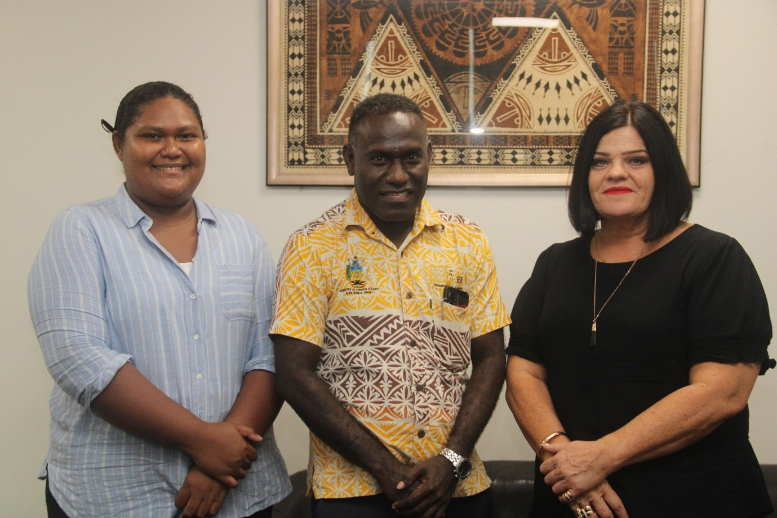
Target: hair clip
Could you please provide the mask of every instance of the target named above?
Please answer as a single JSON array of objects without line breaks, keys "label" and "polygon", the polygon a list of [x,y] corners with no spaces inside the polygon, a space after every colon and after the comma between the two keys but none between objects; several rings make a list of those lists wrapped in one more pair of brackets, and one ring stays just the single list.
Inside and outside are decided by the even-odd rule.
[{"label": "hair clip", "polygon": [[113,133],[114,129],[105,119],[101,119],[101,125],[105,131],[109,133]]}]

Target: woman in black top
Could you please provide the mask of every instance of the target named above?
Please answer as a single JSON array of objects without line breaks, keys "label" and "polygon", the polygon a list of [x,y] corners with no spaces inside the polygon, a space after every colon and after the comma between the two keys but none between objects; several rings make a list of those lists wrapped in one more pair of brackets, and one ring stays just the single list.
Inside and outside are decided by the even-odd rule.
[{"label": "woman in black top", "polygon": [[540,255],[532,275],[518,295],[512,314],[507,381],[507,401],[527,440],[538,453],[532,517],[551,517],[762,517],[772,510],[761,471],[748,439],[748,398],[758,374],[775,365],[766,354],[772,331],[766,298],[755,268],[742,247],[732,238],[685,221],[691,209],[691,187],[672,133],[657,111],[645,104],[618,101],[595,118],[581,139],[569,194],[569,217],[581,238],[552,246]]}]

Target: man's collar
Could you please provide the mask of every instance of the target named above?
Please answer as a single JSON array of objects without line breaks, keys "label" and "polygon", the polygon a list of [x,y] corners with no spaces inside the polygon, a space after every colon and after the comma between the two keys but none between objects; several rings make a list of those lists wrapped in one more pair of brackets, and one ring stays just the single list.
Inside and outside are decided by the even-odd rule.
[{"label": "man's collar", "polygon": [[[373,234],[379,230],[358,200],[358,196],[354,188],[346,202],[346,226],[354,225],[362,228],[369,234]],[[410,234],[413,236],[417,235],[426,227],[442,226],[443,222],[437,211],[423,198],[419,209],[416,210],[414,224]]]}]

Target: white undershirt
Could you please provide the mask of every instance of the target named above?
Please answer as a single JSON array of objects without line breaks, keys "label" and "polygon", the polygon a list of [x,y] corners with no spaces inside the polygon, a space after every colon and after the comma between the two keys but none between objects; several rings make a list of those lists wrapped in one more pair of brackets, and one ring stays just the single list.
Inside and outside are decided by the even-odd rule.
[{"label": "white undershirt", "polygon": [[193,265],[193,262],[186,262],[182,263],[178,262],[179,266],[183,269],[186,274],[189,275]]}]

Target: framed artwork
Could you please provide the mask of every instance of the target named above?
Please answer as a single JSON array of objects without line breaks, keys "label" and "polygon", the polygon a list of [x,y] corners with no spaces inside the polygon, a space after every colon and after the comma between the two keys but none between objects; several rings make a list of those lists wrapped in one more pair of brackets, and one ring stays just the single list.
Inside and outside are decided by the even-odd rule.
[{"label": "framed artwork", "polygon": [[693,185],[699,185],[700,120],[704,0],[397,0],[269,0],[268,5],[268,185],[351,185],[342,157],[351,111],[362,98],[381,92],[393,92],[412,98],[422,108],[433,148],[429,185],[518,186],[567,186],[579,137],[588,122],[615,99],[641,100],[659,109],[675,134]]}]

